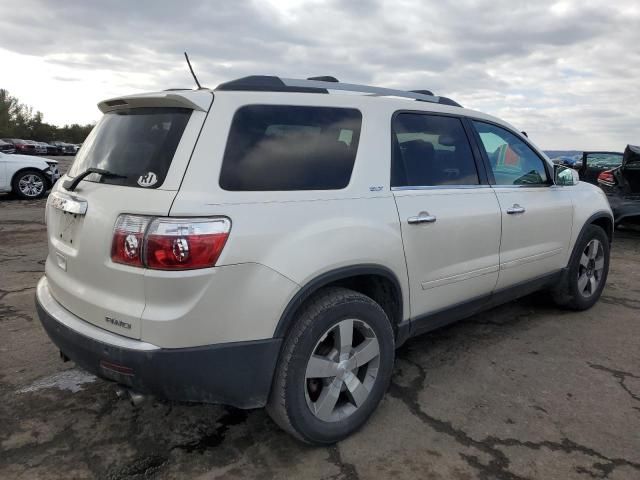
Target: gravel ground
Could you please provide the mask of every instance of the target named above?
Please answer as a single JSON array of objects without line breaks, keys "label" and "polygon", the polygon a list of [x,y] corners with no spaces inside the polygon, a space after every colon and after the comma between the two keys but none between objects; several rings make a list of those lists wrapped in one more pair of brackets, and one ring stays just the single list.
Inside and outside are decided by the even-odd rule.
[{"label": "gravel ground", "polygon": [[[42,274],[47,247],[43,219],[44,201],[21,201],[0,194],[0,464],[0,478],[104,478],[108,479],[175,478],[286,478],[365,479],[369,478],[490,479],[640,479],[640,231],[618,230],[612,252],[611,274],[601,301],[590,311],[575,314],[550,307],[542,295],[534,295],[505,305],[433,333],[410,340],[398,353],[393,383],[376,413],[362,430],[337,446],[323,449],[301,445],[279,430],[262,410],[242,411],[220,406],[191,405],[150,401],[137,408],[116,397],[113,385],[81,372],[71,363],[62,363],[35,316],[33,300],[35,283]],[[62,159],[63,171],[69,159]]]}]

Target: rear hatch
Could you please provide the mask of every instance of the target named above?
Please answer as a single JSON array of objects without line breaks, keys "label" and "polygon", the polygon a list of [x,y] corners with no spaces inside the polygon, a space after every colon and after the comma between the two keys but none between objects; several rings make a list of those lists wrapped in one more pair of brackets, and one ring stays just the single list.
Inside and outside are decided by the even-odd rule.
[{"label": "rear hatch", "polygon": [[640,195],[640,146],[627,145],[623,157],[622,164],[618,171],[619,181],[625,195],[629,197],[636,198]]},{"label": "rear hatch", "polygon": [[[49,245],[46,272],[51,293],[62,306],[79,317],[101,328],[133,338],[141,337],[141,317],[145,307],[144,269],[111,262],[111,247],[116,221],[121,214],[167,216],[182,179],[213,98],[210,91],[180,92],[167,92],[115,99],[103,102],[99,106],[105,114],[85,141],[68,173],[56,185],[47,202],[46,215]],[[71,182],[90,167],[110,173],[88,175],[73,188]]]}]

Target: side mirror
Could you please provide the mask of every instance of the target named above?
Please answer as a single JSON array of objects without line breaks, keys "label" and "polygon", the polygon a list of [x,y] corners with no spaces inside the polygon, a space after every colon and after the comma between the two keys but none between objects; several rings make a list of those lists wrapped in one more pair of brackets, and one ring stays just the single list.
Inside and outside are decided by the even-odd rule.
[{"label": "side mirror", "polygon": [[555,184],[561,186],[570,186],[577,185],[580,181],[578,172],[574,169],[561,165],[555,165],[554,170],[555,180]]}]

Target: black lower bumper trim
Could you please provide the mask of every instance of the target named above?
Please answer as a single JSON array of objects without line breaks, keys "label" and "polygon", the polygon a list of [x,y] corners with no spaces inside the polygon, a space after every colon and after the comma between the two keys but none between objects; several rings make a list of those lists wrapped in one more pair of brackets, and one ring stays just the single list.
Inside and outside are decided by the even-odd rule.
[{"label": "black lower bumper trim", "polygon": [[265,405],[269,394],[272,379],[282,340],[277,338],[255,341],[228,343],[201,347],[140,351],[116,347],[100,342],[81,334],[59,322],[44,309],[36,297],[36,306],[40,320],[50,338],[63,354],[82,368],[102,378],[119,383],[141,393],[150,394],[170,400],[179,401],[228,404],[239,408],[257,408]]}]

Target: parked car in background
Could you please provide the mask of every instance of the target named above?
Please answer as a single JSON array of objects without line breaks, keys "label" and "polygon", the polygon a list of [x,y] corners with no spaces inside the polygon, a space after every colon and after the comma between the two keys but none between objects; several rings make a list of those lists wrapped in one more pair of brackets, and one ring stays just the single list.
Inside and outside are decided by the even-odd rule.
[{"label": "parked car in background", "polygon": [[2,140],[13,145],[15,149],[16,153],[27,155],[35,155],[36,153],[35,145],[31,144],[26,141],[21,139],[9,138],[3,138]]},{"label": "parked car in background", "polygon": [[61,156],[62,155],[75,155],[77,152],[77,148],[73,145],[65,142],[59,141],[55,141],[51,143],[59,148]]},{"label": "parked car in background", "polygon": [[391,383],[396,348],[409,338],[545,287],[558,305],[582,311],[595,305],[606,283],[613,218],[603,190],[578,180],[577,170],[555,165],[518,130],[498,118],[463,108],[444,96],[325,81],[253,76],[222,84],[214,91],[206,89],[150,93],[107,100],[98,105],[104,114],[63,180],[56,183],[46,207],[49,252],[43,277],[37,285],[36,303],[40,321],[62,355],[92,373],[143,394],[155,394],[172,400],[231,404],[243,408],[265,407],[278,425],[305,442],[330,445],[364,425]]},{"label": "parked car in background", "polygon": [[54,156],[59,154],[60,149],[56,146],[45,142],[38,142],[39,145],[43,146],[46,150],[46,155]]},{"label": "parked car in background", "polygon": [[15,153],[16,150],[14,145],[10,143],[3,140],[0,140],[0,152],[2,153],[11,154]]},{"label": "parked car in background", "polygon": [[580,180],[596,185],[598,185],[598,177],[603,172],[620,166],[622,162],[623,153],[617,152],[593,151],[584,151],[579,162],[573,167],[578,169]]},{"label": "parked car in background", "polygon": [[35,199],[43,197],[49,189],[53,186],[60,176],[58,169],[58,161],[49,159],[43,159],[31,156],[16,154],[10,154],[0,153],[0,192],[11,192],[23,199]]},{"label": "parked car in background", "polygon": [[607,196],[613,212],[616,224],[623,222],[632,222],[636,223],[640,221],[640,146],[636,146],[628,145],[626,148],[618,166],[602,171],[597,178],[597,182]]},{"label": "parked car in background", "polygon": [[40,142],[38,142],[31,140],[25,140],[26,143],[34,146],[34,148],[35,154],[39,155],[43,155],[47,153],[47,151],[46,146],[41,145]]}]

